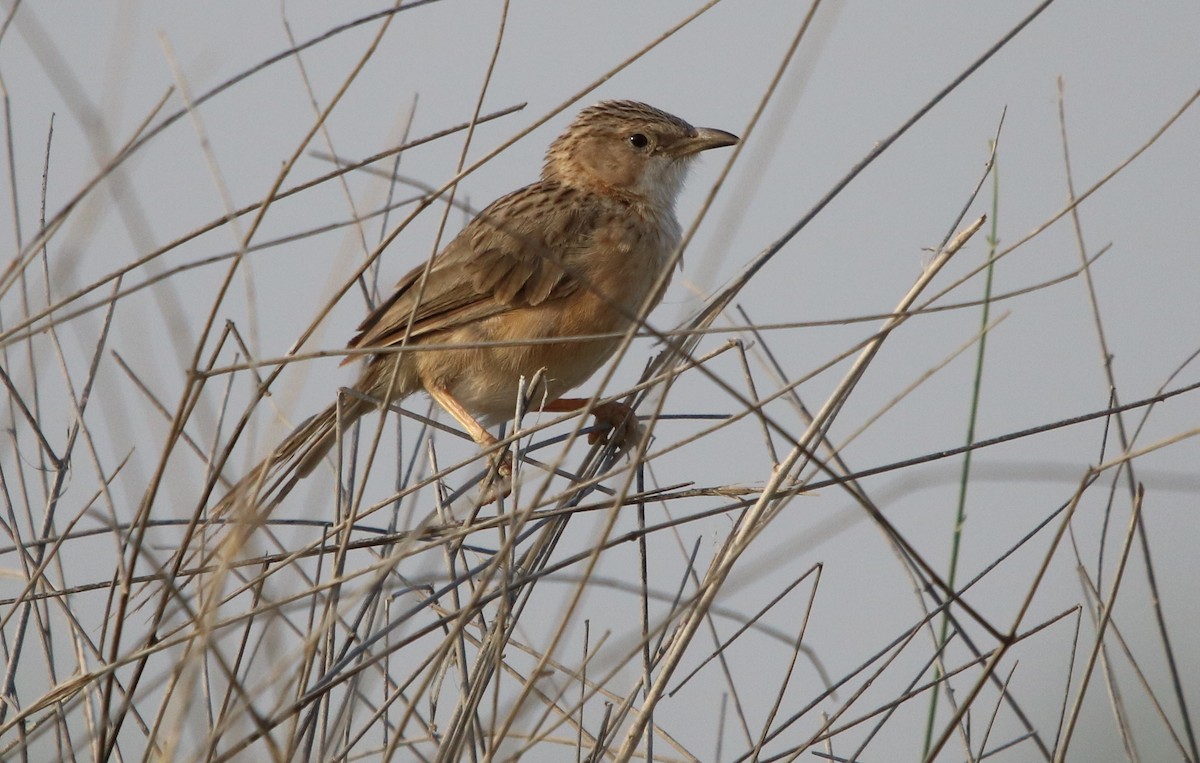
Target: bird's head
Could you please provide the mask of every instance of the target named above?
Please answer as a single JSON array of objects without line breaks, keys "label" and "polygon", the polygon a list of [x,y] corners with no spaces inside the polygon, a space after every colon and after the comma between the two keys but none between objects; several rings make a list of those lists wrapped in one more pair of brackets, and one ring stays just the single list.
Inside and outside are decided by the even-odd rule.
[{"label": "bird's head", "polygon": [[722,130],[694,127],[682,119],[645,104],[632,101],[605,101],[583,110],[548,149],[543,174],[544,178],[582,189],[635,197],[663,209],[672,209],[691,162],[702,150],[738,144],[738,137]]}]

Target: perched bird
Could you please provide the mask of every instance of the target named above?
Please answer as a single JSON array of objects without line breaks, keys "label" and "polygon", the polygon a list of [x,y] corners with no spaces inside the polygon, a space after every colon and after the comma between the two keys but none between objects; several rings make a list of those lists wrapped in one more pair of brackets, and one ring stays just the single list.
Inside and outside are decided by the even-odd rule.
[{"label": "perched bird", "polygon": [[[718,129],[698,128],[664,111],[634,101],[607,101],[584,109],[548,149],[540,180],[496,200],[468,224],[429,264],[416,267],[399,281],[393,293],[363,320],[349,346],[358,349],[406,348],[401,351],[369,355],[354,388],[362,396],[349,396],[312,417],[291,434],[260,469],[260,480],[269,468],[289,463],[299,478],[311,472],[331,449],[339,433],[369,411],[423,389],[483,447],[497,443],[485,427],[512,417],[521,378],[530,379],[541,370],[544,387],[533,399],[551,401],[540,409],[566,412],[584,407],[588,401],[561,396],[584,382],[610,358],[620,342],[619,334],[655,306],[663,291],[651,294],[682,234],[673,209],[690,164],[702,150],[737,144],[738,137]],[[610,427],[620,427],[630,413],[625,406],[609,403],[590,411]],[[512,470],[507,461],[496,464],[503,474]],[[571,339],[600,333],[612,338]],[[519,344],[527,339],[560,341]]]}]

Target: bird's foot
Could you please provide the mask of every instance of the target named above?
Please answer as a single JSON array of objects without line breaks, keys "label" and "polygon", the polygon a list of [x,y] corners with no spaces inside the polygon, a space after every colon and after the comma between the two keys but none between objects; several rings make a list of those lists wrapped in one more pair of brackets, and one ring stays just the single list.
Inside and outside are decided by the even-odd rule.
[{"label": "bird's foot", "polygon": [[591,412],[595,418],[596,426],[588,435],[589,444],[600,442],[611,442],[616,446],[619,452],[623,452],[637,445],[644,433],[644,429],[638,420],[635,412],[632,407],[620,402],[607,402],[596,406]]},{"label": "bird's foot", "polygon": [[499,454],[493,454],[489,456],[489,468],[481,483],[480,490],[480,497],[481,503],[491,503],[507,497],[511,494],[513,482],[513,465],[511,452],[506,450]]},{"label": "bird's foot", "polygon": [[[623,403],[613,401],[598,404],[589,411],[596,419],[596,427],[588,435],[588,444],[595,444],[599,442],[611,442],[617,447],[619,452],[623,452],[639,442],[644,432],[632,407]],[[560,398],[546,404],[542,410],[550,412],[561,412],[576,411],[586,409],[591,400],[577,398]]]}]

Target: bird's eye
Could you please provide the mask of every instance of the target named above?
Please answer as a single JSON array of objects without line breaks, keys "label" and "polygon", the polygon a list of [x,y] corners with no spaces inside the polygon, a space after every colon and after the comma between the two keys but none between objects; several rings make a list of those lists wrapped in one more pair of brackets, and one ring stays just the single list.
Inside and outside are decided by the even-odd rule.
[{"label": "bird's eye", "polygon": [[650,142],[648,137],[641,133],[635,133],[630,135],[628,139],[630,144],[636,149],[643,149],[647,147]]}]

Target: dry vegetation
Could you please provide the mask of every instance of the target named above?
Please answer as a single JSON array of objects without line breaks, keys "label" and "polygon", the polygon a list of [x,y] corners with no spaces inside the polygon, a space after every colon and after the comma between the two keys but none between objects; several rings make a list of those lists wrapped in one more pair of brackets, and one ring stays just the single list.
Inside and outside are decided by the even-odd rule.
[{"label": "dry vegetation", "polygon": [[[453,183],[558,114],[590,101],[590,84],[552,113],[481,109],[473,120],[404,138],[393,151],[301,177],[293,162],[326,156],[321,118],[278,153],[289,159],[258,199],[190,231],[120,254],[102,269],[75,266],[97,227],[136,217],[123,169],[169,135],[204,136],[198,105],[292,65],[295,49],[207,92],[189,92],[186,75],[102,156],[95,178],[43,212],[34,231],[26,222],[46,192],[12,175],[14,221],[0,278],[0,756],[7,760],[889,760],[898,738],[934,760],[1061,760],[1088,701],[1099,701],[1134,760],[1138,737],[1164,740],[1174,759],[1197,760],[1192,656],[1171,646],[1173,609],[1182,603],[1158,589],[1138,458],[1180,445],[1196,431],[1148,441],[1139,434],[1155,403],[1183,394],[1194,405],[1185,372],[1154,396],[1124,399],[899,463],[848,463],[847,443],[870,438],[875,417],[901,403],[924,380],[892,379],[882,387],[893,400],[872,414],[838,419],[883,349],[931,310],[972,311],[978,331],[943,350],[945,362],[984,364],[993,305],[1021,294],[982,291],[995,265],[1053,225],[1071,225],[1076,205],[1061,208],[1022,240],[998,247],[986,210],[996,194],[991,156],[974,189],[965,189],[961,214],[913,283],[895,283],[893,304],[844,322],[864,328],[839,352],[799,369],[776,356],[782,338],[812,327],[756,324],[742,296],[763,270],[858,175],[941,100],[942,93],[884,141],[799,219],[782,220],[772,241],[675,330],[642,330],[614,368],[643,370],[636,385],[602,372],[586,392],[634,402],[649,436],[631,454],[586,445],[587,421],[535,411],[507,428],[521,477],[511,497],[480,502],[487,459],[415,397],[349,431],[328,467],[281,499],[220,516],[209,512],[306,407],[275,392],[308,385],[329,395],[337,381],[309,370],[340,346],[336,334],[294,351],[259,352],[251,336],[279,313],[261,308],[273,281],[244,274],[256,255],[319,233],[307,220],[272,217],[292,196],[378,174],[360,195],[347,185],[363,254],[319,304],[293,304],[286,337],[298,349],[341,299],[351,315],[407,266],[388,264],[387,247],[415,221],[440,218],[452,236]],[[966,491],[979,450],[1093,422],[1104,425],[1089,461],[1006,549],[961,563],[938,538],[893,525],[887,501],[865,479],[878,474],[918,477],[927,464],[954,463]],[[875,555],[885,562],[861,575],[907,578],[913,594],[874,633],[846,632],[847,654],[832,655],[810,645],[809,630],[838,631],[837,615],[823,601],[825,563],[845,525],[871,523],[878,531]],[[462,142],[477,123],[503,124],[512,141],[415,191],[395,173],[397,155],[441,140]],[[1079,580],[1074,602],[1049,611],[1032,605],[1058,565]],[[1153,626],[1131,647],[1114,613],[1134,574],[1141,607],[1134,616]],[[803,527],[808,546],[770,552],[779,527],[802,504],[819,518]],[[170,336],[157,369],[127,355],[150,329]],[[1029,285],[1090,282],[1090,264],[1105,253],[1081,246],[1076,269]],[[710,159],[702,215],[723,203],[724,163]],[[1030,679],[1016,666],[1047,654],[1061,672]],[[50,133],[40,147],[50,184],[64,148]],[[161,319],[121,322],[126,301],[143,300]],[[703,408],[674,392],[698,383],[715,402]],[[753,141],[759,114],[727,127]],[[977,254],[968,265],[946,270],[964,243]],[[865,594],[847,604],[863,614],[884,604]],[[391,15],[360,23],[383,40]],[[337,98],[316,98],[315,115],[336,111]],[[1119,179],[1124,163],[1075,198]],[[1093,321],[1103,340],[1104,314],[1096,301]]]}]

